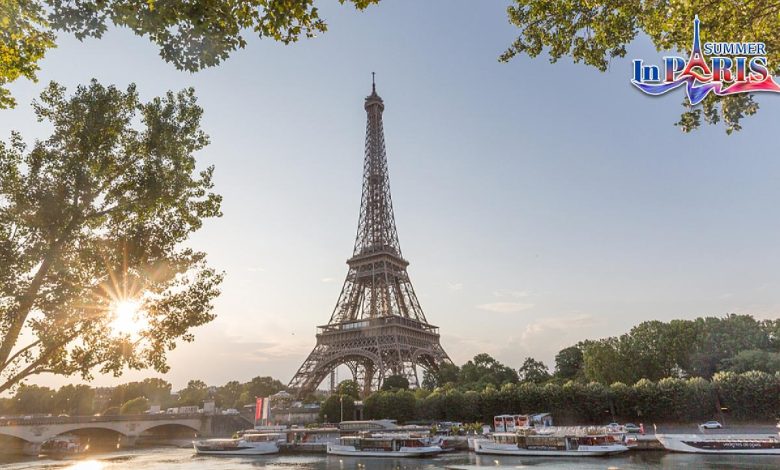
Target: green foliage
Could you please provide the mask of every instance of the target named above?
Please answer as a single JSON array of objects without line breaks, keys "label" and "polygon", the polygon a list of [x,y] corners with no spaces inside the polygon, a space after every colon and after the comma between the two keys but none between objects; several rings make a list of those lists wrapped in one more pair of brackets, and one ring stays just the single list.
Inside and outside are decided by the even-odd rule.
[{"label": "green foliage", "polygon": [[350,380],[344,380],[339,383],[337,387],[336,393],[340,395],[346,395],[351,397],[356,400],[360,398],[360,391],[357,382]]},{"label": "green foliage", "polygon": [[343,420],[347,421],[354,419],[355,409],[355,401],[352,396],[348,395],[333,394],[321,403],[319,414],[321,422],[340,422],[342,417],[342,409],[343,411]]},{"label": "green foliage", "polygon": [[0,109],[13,107],[17,104],[5,86],[21,77],[36,81],[36,73],[39,69],[38,63],[44,56],[47,49],[54,47],[54,37],[45,18],[45,12],[37,0],[0,0]]},{"label": "green foliage", "polygon": [[108,404],[115,406],[120,406],[126,402],[139,397],[145,397],[149,399],[150,403],[159,405],[164,408],[172,403],[171,392],[171,384],[162,379],[156,378],[148,378],[138,382],[132,382],[119,385],[113,388]]},{"label": "green foliage", "polygon": [[17,389],[12,399],[14,406],[14,412],[20,414],[50,413],[52,408],[53,401],[55,393],[51,388],[34,385],[21,384]]},{"label": "green foliage", "polygon": [[527,382],[518,384],[508,383],[498,389],[490,385],[479,391],[463,392],[455,388],[439,388],[431,393],[419,396],[410,391],[377,391],[364,400],[364,411],[367,418],[377,419],[384,418],[397,419],[402,422],[410,420],[442,420],[466,422],[492,422],[492,417],[498,414],[552,412],[556,424],[603,424],[617,420],[649,424],[655,422],[700,422],[719,417],[719,405],[727,408],[727,414],[737,421],[764,421],[780,415],[780,403],[777,399],[777,392],[780,388],[780,374],[773,375],[760,372],[734,373],[717,373],[712,382],[699,377],[687,378],[666,378],[656,381],[642,379],[632,385],[617,382],[608,386],[595,382],[586,383],[571,381],[562,384],[552,381],[542,384]]},{"label": "green foliage", "polygon": [[[209,143],[200,126],[202,111],[191,88],[143,103],[132,85],[125,91],[93,81],[87,86],[79,86],[70,97],[62,86],[52,82],[34,105],[36,116],[50,126],[53,134],[28,148],[19,134],[13,133],[9,142],[0,142],[0,319],[0,393],[33,375],[48,373],[91,379],[93,370],[119,375],[126,369],[152,369],[167,372],[167,352],[175,347],[177,340],[193,341],[191,329],[214,319],[211,302],[218,294],[222,276],[206,266],[204,254],[184,246],[191,233],[198,230],[206,218],[220,216],[220,196],[211,193],[213,168],[197,171],[194,154]],[[132,300],[140,304],[141,330],[135,335],[112,326],[117,301]]]},{"label": "green foliage", "polygon": [[577,346],[572,346],[563,349],[556,354],[555,359],[555,377],[566,380],[576,379],[582,372],[583,364],[583,356],[582,349]]},{"label": "green foliage", "polygon": [[124,403],[121,407],[119,414],[124,415],[134,415],[143,413],[149,409],[149,400],[144,397],[138,397]]},{"label": "green foliage", "polygon": [[89,385],[75,385],[69,384],[58,389],[53,398],[52,409],[52,414],[67,414],[71,416],[88,416],[93,414],[93,403],[95,392]]},{"label": "green foliage", "polygon": [[757,371],[752,371],[741,374],[730,372],[719,372],[713,378],[713,383],[716,388],[720,404],[733,419],[744,420],[759,419],[763,420],[772,419],[780,416],[780,400],[778,400],[778,390],[780,390],[780,374],[772,375]]},{"label": "green foliage", "polygon": [[209,397],[208,387],[206,383],[201,380],[190,380],[186,388],[182,389],[179,394],[178,404],[184,406],[202,406],[203,402]]},{"label": "green foliage", "polygon": [[408,390],[396,390],[394,391],[384,390],[373,393],[364,400],[364,416],[368,419],[396,419],[400,423],[404,423],[415,419],[416,413],[416,401],[414,393]]},{"label": "green foliage", "polygon": [[[522,53],[534,58],[546,50],[552,63],[565,56],[603,71],[607,70],[612,59],[626,56],[626,46],[642,33],[648,36],[659,51],[674,50],[688,55],[691,44],[693,18],[698,14],[702,25],[702,40],[735,41],[763,41],[766,45],[770,64],[780,65],[780,37],[777,33],[780,23],[780,5],[761,2],[740,2],[722,1],[712,2],[708,8],[702,8],[698,2],[664,1],[647,2],[612,0],[586,2],[567,0],[514,0],[514,4],[507,9],[510,22],[521,30],[519,36],[499,59],[505,62]],[[755,114],[758,108],[751,95],[740,94],[726,97],[709,96],[702,105],[694,109],[687,108],[677,125],[686,132],[699,128],[703,113],[706,123],[713,124],[723,121],[727,133],[740,130],[743,116]]]},{"label": "green foliage", "polygon": [[[593,341],[585,341],[576,346],[583,351],[582,372],[586,379],[606,384],[617,382],[632,384],[643,378],[656,381],[666,377],[699,376],[710,379],[716,371],[733,367],[737,372],[756,369],[775,372],[777,364],[771,360],[776,357],[768,353],[774,346],[773,340],[776,326],[774,322],[760,322],[748,315],[731,315],[721,318],[710,317],[693,320],[674,320],[668,323],[657,321],[642,322],[625,335]],[[756,352],[739,354],[751,350]]]},{"label": "green foliage", "polygon": [[548,368],[545,364],[530,357],[527,357],[518,371],[520,380],[522,382],[544,383],[552,377],[549,372]]},{"label": "green foliage", "polygon": [[459,383],[463,385],[466,389],[479,390],[489,384],[498,387],[506,383],[516,383],[520,380],[515,370],[499,362],[487,354],[483,353],[477,355],[461,367],[459,378]]},{"label": "green foliage", "polygon": [[385,378],[382,384],[381,390],[387,391],[404,390],[409,390],[409,382],[407,378],[403,376],[399,375],[392,375]]},{"label": "green foliage", "polygon": [[241,395],[243,392],[243,388],[239,381],[230,381],[218,388],[215,397],[215,406],[223,408],[237,408],[243,405],[240,401]]},{"label": "green foliage", "polygon": [[759,371],[774,374],[780,372],[780,353],[762,350],[751,350],[742,350],[733,357],[722,361],[722,369],[729,371],[740,373],[751,371]]},{"label": "green foliage", "polygon": [[[327,26],[313,0],[292,1],[288,0],[201,0],[195,3],[183,0],[0,0],[0,108],[14,106],[14,101],[3,86],[22,76],[34,80],[39,62],[48,48],[54,47],[54,31],[62,31],[73,34],[80,40],[90,37],[100,38],[112,26],[129,29],[137,35],[146,37],[158,47],[160,56],[178,69],[192,72],[217,65],[235,51],[247,45],[245,35],[251,34],[288,44],[298,41],[302,37],[310,38],[327,31]],[[341,4],[350,3],[359,11],[380,0],[338,0]]]}]

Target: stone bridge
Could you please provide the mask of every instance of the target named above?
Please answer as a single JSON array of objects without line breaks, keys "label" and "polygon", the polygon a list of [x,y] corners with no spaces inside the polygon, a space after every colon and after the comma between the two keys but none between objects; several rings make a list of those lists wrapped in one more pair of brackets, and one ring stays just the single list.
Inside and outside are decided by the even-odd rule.
[{"label": "stone bridge", "polygon": [[224,417],[199,414],[159,414],[153,415],[92,416],[72,417],[13,418],[0,420],[0,436],[6,436],[16,438],[24,441],[24,453],[37,453],[42,443],[58,435],[85,430],[112,431],[118,435],[118,447],[132,447],[140,435],[163,426],[180,428],[192,431],[192,436],[210,436],[212,432],[212,421]]}]

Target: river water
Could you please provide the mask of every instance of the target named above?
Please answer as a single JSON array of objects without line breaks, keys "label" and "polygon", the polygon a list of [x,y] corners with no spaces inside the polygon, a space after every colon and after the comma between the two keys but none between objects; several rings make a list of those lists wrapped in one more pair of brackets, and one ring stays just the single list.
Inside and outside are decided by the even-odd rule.
[{"label": "river water", "polygon": [[424,470],[442,468],[465,470],[488,468],[496,470],[511,469],[584,469],[588,470],[683,469],[694,470],[705,469],[780,469],[780,456],[753,456],[678,454],[655,451],[635,451],[621,456],[597,458],[542,458],[477,456],[472,453],[456,453],[428,459],[358,458],[318,455],[283,455],[252,457],[215,457],[195,456],[191,449],[163,448],[150,448],[106,454],[97,454],[78,460],[59,460],[29,459],[12,461],[0,459],[0,467],[9,470],[33,469],[66,470],[175,470],[208,469],[222,470],[257,467],[281,470],[303,469],[308,470],[332,469],[337,470]]}]

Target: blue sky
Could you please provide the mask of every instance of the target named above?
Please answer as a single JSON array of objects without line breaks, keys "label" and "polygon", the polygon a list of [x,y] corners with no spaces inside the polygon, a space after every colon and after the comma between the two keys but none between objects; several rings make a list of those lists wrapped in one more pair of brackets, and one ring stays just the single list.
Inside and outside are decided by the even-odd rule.
[{"label": "blue sky", "polygon": [[[94,78],[124,87],[134,81],[145,99],[173,90],[195,86],[212,144],[197,156],[201,165],[216,165],[216,188],[224,197],[224,218],[208,222],[190,243],[208,252],[211,265],[227,273],[214,322],[196,330],[196,343],[181,345],[171,356],[172,371],[165,377],[179,387],[192,377],[214,384],[268,374],[287,382],[314,345],[315,326],[327,322],[340,290],[354,238],[359,207],[365,122],[362,100],[370,91],[370,72],[377,72],[377,90],[386,102],[384,119],[393,196],[401,245],[419,298],[430,322],[441,327],[443,346],[459,365],[481,351],[517,368],[528,355],[552,365],[555,352],[580,340],[619,334],[642,321],[749,312],[761,318],[776,317],[780,300],[780,253],[777,247],[780,161],[774,154],[774,134],[780,113],[780,96],[762,95],[758,115],[744,121],[745,130],[729,137],[716,125],[686,135],[673,126],[682,109],[680,93],[652,99],[630,87],[631,57],[660,62],[660,54],[643,38],[631,45],[627,59],[615,60],[606,74],[563,58],[558,64],[522,56],[505,65],[496,60],[517,33],[506,19],[505,2],[429,1],[384,1],[362,13],[329,1],[320,6],[330,30],[320,37],[289,46],[255,39],[219,67],[193,74],[179,72],[159,58],[155,46],[125,30],[111,30],[104,39],[79,42],[64,33],[42,64],[41,83],[18,82],[11,87],[20,104],[16,110],[0,112],[2,137],[16,128],[28,139],[47,136],[48,129],[35,121],[29,103],[51,79],[71,87]],[[117,379],[99,376],[94,383],[104,385],[147,376],[143,371]],[[60,385],[61,378],[41,378],[40,383]]]}]

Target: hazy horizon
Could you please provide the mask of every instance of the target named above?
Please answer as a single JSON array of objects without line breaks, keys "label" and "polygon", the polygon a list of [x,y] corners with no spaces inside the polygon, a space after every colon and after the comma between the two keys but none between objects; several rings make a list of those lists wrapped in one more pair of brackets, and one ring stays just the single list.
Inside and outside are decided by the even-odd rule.
[{"label": "hazy horizon", "polygon": [[[371,72],[377,72],[377,91],[385,101],[384,126],[396,223],[411,279],[429,322],[440,327],[442,345],[457,365],[484,351],[516,369],[528,355],[553,366],[554,353],[579,341],[621,334],[642,321],[746,313],[760,319],[778,317],[780,302],[778,187],[780,160],[770,154],[771,132],[780,115],[780,97],[758,94],[759,113],[743,120],[744,130],[728,137],[720,124],[686,135],[673,125],[683,110],[681,93],[651,99],[630,86],[631,58],[661,59],[645,38],[632,44],[625,59],[615,59],[606,74],[566,59],[555,64],[522,56],[505,65],[496,59],[517,35],[500,4],[473,8],[464,1],[417,4],[407,0],[373,6],[363,12],[328,4],[321,11],[330,28],[323,36],[289,46],[254,39],[220,66],[194,74],[179,72],[160,58],[151,42],[123,30],[110,29],[104,39],[79,42],[65,33],[43,62],[38,84],[19,80],[10,87],[20,104],[13,110],[0,112],[2,140],[16,129],[29,141],[49,135],[44,125],[36,122],[30,103],[52,79],[72,89],[92,78],[124,88],[133,81],[144,99],[193,85],[205,111],[203,126],[212,143],[197,155],[199,166],[215,165],[215,190],[224,196],[223,218],[208,221],[189,243],[207,253],[210,265],[227,273],[215,310],[217,320],[195,330],[195,343],[182,343],[171,353],[169,374],[135,370],[120,377],[96,376],[93,386],[113,385],[150,376],[163,377],[179,389],[196,377],[214,386],[267,374],[287,383],[314,346],[316,326],[327,323],[344,280],[356,230],[360,200],[365,122],[363,99],[371,91]],[[78,382],[77,378],[45,376],[29,382],[52,386]]]}]

